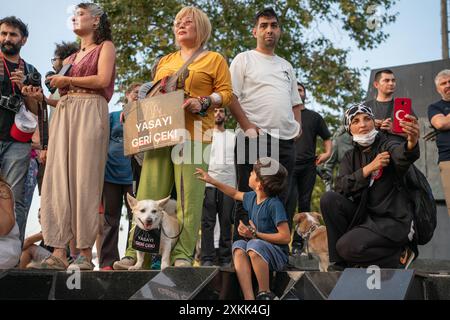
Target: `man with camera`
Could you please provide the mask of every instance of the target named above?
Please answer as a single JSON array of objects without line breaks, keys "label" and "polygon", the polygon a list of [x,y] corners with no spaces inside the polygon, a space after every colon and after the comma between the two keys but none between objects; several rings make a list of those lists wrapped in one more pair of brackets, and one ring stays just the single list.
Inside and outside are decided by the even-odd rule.
[{"label": "man with camera", "polygon": [[23,241],[26,227],[27,213],[24,196],[24,184],[28,171],[31,147],[31,137],[37,126],[36,115],[38,111],[39,101],[43,100],[40,75],[33,66],[25,62],[20,56],[20,51],[27,41],[28,33],[27,27],[21,20],[13,16],[0,19],[0,91],[1,95],[0,106],[0,173],[10,185],[14,195],[16,220],[19,227],[21,240]]}]

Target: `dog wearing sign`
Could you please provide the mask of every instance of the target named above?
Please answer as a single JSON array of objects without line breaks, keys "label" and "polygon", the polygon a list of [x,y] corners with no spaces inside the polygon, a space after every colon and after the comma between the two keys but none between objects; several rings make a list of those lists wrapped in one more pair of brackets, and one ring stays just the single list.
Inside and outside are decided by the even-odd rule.
[{"label": "dog wearing sign", "polygon": [[[145,231],[150,231],[159,229],[161,230],[159,252],[162,256],[161,261],[161,271],[167,267],[170,266],[170,257],[171,251],[176,242],[179,235],[179,227],[176,212],[176,201],[168,197],[157,201],[153,200],[143,200],[139,201],[129,194],[127,194],[127,200],[133,214],[133,220],[138,228]],[[128,268],[128,270],[141,270],[143,266],[145,252],[137,250],[137,261],[135,265]]]}]

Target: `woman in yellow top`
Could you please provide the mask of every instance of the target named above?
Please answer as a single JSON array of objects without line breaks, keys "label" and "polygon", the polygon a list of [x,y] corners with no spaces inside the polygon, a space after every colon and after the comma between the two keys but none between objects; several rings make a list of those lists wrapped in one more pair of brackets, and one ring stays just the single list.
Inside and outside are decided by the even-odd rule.
[{"label": "woman in yellow top", "polygon": [[[211,139],[207,131],[214,128],[214,108],[228,105],[232,95],[231,76],[225,59],[219,53],[204,51],[188,66],[189,74],[185,81],[184,90],[187,97],[182,107],[185,113],[185,122],[186,128],[189,133],[187,141],[183,146],[184,160],[181,164],[171,157],[173,147],[167,147],[146,152],[137,196],[138,200],[149,199],[158,200],[169,196],[175,182],[177,194],[177,214],[180,228],[184,221],[184,226],[178,242],[172,251],[171,262],[178,266],[191,266],[193,255],[200,227],[205,184],[194,177],[195,168],[201,166],[206,172],[208,166],[205,160],[209,162],[209,152],[204,152]],[[180,50],[163,57],[158,64],[154,82],[176,73],[191,56],[201,47],[205,46],[211,34],[211,24],[205,13],[194,7],[184,7],[176,16],[173,29],[177,45]],[[135,262],[135,253],[129,244],[125,258],[114,264],[114,269],[126,269]],[[184,219],[181,206],[181,194],[182,190],[184,195]],[[181,176],[184,178],[181,191]]]}]

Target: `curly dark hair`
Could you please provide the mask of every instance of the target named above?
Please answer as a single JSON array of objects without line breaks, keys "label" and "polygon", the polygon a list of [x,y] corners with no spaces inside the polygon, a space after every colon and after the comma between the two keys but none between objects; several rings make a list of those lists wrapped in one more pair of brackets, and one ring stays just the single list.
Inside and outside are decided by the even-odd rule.
[{"label": "curly dark hair", "polygon": [[[259,158],[253,166],[253,170],[255,171],[257,178],[261,183],[263,187],[263,189],[267,196],[274,197],[280,194],[284,190],[286,186],[288,173],[285,167],[273,158],[266,157],[266,158]],[[277,171],[273,172],[275,168]]]},{"label": "curly dark hair", "polygon": [[19,19],[14,16],[10,16],[8,17],[2,18],[0,21],[0,26],[3,24],[5,24],[12,27],[17,28],[19,29],[22,35],[22,37],[28,37],[29,35],[28,27],[23,21]]},{"label": "curly dark hair", "polygon": [[76,6],[76,8],[86,9],[90,11],[92,15],[96,16],[100,16],[100,20],[98,26],[94,32],[94,40],[96,44],[100,44],[104,41],[113,41],[110,23],[107,15],[99,5],[92,3],[81,3]]},{"label": "curly dark hair", "polygon": [[54,52],[55,57],[59,57],[63,60],[79,50],[79,44],[76,42],[64,42],[64,41],[60,44],[55,44],[56,48]]}]

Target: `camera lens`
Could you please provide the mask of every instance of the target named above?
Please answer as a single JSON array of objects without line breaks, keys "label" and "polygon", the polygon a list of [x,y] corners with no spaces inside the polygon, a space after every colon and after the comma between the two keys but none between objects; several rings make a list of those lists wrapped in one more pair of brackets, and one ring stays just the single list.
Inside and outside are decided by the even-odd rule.
[{"label": "camera lens", "polygon": [[26,85],[39,86],[41,85],[41,75],[37,72],[32,72],[28,74],[27,74],[26,78],[24,82]]}]

